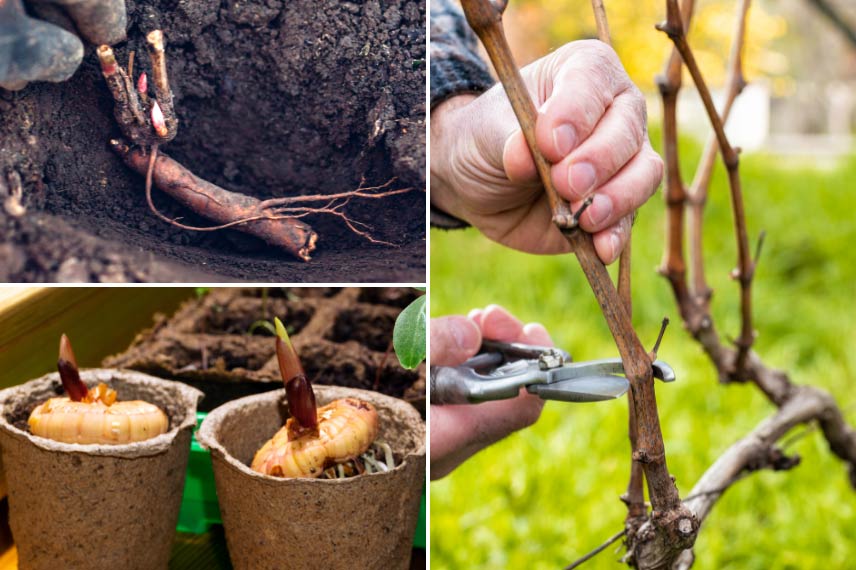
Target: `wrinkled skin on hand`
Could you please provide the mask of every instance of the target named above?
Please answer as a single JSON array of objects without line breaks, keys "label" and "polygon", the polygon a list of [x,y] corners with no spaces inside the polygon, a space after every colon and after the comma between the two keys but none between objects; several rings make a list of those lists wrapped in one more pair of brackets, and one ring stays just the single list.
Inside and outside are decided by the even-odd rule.
[{"label": "wrinkled skin on hand", "polygon": [[[592,235],[595,249],[603,263],[615,262],[628,240],[633,213],[656,191],[663,174],[663,162],[652,148],[648,137],[645,99],[626,72],[613,49],[598,40],[572,41],[520,70],[538,112],[535,129],[536,144],[551,166],[551,177],[557,192],[576,212],[588,196],[594,200],[581,216],[580,226]],[[528,146],[502,86],[498,84],[481,95],[461,94],[442,102],[431,112],[431,201],[437,208],[476,227],[488,238],[515,249],[536,254],[568,253],[570,245],[552,223],[552,215]]]},{"label": "wrinkled skin on hand", "polygon": [[[68,80],[78,67],[83,57],[83,44],[76,35],[58,26],[29,16],[25,11],[21,0],[0,0],[0,87],[11,90],[23,89],[29,81],[42,81],[59,82]],[[36,5],[35,10],[49,19],[67,20],[66,15],[85,39],[96,44],[114,44],[126,38],[127,15],[123,0],[53,0],[49,3]]]}]

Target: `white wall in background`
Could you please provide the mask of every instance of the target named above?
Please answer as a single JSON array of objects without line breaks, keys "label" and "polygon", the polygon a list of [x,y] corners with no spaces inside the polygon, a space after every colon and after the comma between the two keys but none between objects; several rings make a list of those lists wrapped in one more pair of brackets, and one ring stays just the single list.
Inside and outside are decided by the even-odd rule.
[{"label": "white wall in background", "polygon": [[[770,131],[770,89],[765,83],[754,83],[747,86],[736,100],[726,125],[726,132],[732,145],[750,151],[762,148],[767,141]],[[681,93],[678,106],[678,120],[684,131],[704,139],[711,131],[707,116],[700,98],[695,90],[684,89]],[[717,109],[721,112],[725,92],[715,91],[713,96]]]}]

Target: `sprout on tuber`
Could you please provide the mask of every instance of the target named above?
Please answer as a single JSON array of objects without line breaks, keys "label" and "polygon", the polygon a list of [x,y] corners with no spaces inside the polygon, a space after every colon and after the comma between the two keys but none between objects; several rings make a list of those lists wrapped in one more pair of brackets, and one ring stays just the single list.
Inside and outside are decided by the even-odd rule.
[{"label": "sprout on tuber", "polygon": [[283,324],[279,319],[275,317],[276,337],[276,352],[281,376],[284,382],[290,413],[303,428],[314,429],[318,426],[316,403],[314,393],[303,369],[302,365]]},{"label": "sprout on tuber", "polygon": [[168,419],[162,410],[153,404],[142,401],[117,401],[117,393],[102,382],[90,390],[81,380],[77,363],[68,337],[62,334],[57,365],[61,381],[68,396],[51,398],[34,409],[28,420],[30,430],[34,435],[66,443],[89,444],[121,444],[142,441],[164,433],[168,430]]},{"label": "sprout on tuber", "polygon": [[378,415],[373,405],[355,398],[342,398],[317,409],[314,393],[296,352],[281,321],[275,318],[277,357],[286,392],[286,398],[291,416],[280,430],[258,450],[251,464],[252,469],[264,474],[280,477],[316,477],[339,478],[367,473],[388,471],[395,466],[392,451],[385,443],[375,442],[378,432]]}]

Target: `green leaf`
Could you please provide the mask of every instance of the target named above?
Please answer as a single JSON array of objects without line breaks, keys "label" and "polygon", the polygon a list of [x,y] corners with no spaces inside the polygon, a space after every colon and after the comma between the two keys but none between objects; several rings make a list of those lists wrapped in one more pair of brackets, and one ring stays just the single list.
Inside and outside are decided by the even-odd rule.
[{"label": "green leaf", "polygon": [[253,335],[256,331],[260,329],[266,331],[273,336],[277,336],[277,332],[274,325],[270,321],[264,320],[257,320],[251,324],[247,332],[248,335]]},{"label": "green leaf", "polygon": [[415,368],[425,359],[426,353],[426,298],[425,294],[411,302],[399,315],[396,321],[393,333],[393,345],[399,361],[404,368],[411,369]]},{"label": "green leaf", "polygon": [[288,333],[286,328],[278,317],[274,317],[275,334],[292,350],[294,350],[291,343]]}]

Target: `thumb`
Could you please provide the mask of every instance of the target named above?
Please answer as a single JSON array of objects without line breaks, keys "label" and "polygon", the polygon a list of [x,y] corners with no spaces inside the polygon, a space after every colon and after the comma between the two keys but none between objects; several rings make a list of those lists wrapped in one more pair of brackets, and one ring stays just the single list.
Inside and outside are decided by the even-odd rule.
[{"label": "thumb", "polygon": [[430,330],[430,359],[432,365],[455,366],[460,364],[477,353],[481,345],[481,332],[474,322],[462,316],[448,316],[432,319]]}]

